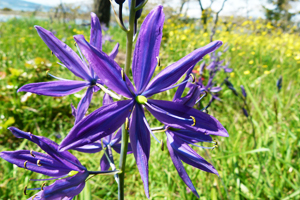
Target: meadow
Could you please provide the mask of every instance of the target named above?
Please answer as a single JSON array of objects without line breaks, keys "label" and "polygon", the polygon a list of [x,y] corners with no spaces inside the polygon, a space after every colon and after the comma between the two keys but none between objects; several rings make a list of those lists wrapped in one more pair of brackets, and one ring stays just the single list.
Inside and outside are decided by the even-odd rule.
[{"label": "meadow", "polygon": [[[233,72],[226,74],[222,72],[215,78],[219,85],[226,76],[240,94],[240,85],[244,86],[247,93],[246,100],[250,117],[246,117],[242,110],[244,103],[240,97],[235,96],[231,90],[223,84],[219,97],[222,101],[214,101],[207,111],[220,121],[227,130],[230,136],[226,138],[216,137],[219,147],[209,150],[193,147],[198,153],[212,163],[219,172],[220,177],[195,169],[190,166],[185,167],[202,200],[231,199],[300,199],[300,127],[299,123],[300,117],[300,35],[293,26],[284,30],[262,20],[249,19],[237,26],[231,18],[227,24],[219,24],[214,39],[228,44],[229,50],[222,55],[222,59],[229,61]],[[65,24],[57,22],[51,23],[47,20],[37,20],[33,18],[22,18],[0,23],[0,151],[23,149],[38,150],[31,143],[15,138],[6,128],[13,125],[22,130],[45,136],[59,143],[66,136],[73,125],[74,121],[71,111],[70,103],[77,105],[85,90],[73,95],[56,98],[22,92],[16,93],[23,84],[54,80],[47,72],[59,77],[74,79],[74,75],[58,64],[59,60],[53,55],[34,29],[34,25],[38,25],[54,32],[56,36],[75,50],[73,35],[82,34],[89,38],[89,26],[80,26],[71,22]],[[161,69],[196,49],[209,43],[210,31],[206,32],[199,25],[199,21],[186,23],[178,16],[166,20],[163,32],[163,38],[160,53]],[[184,184],[173,165],[167,150],[162,151],[159,143],[152,139],[149,166],[149,179],[150,199],[197,199]],[[23,193],[24,186],[31,188],[40,187],[40,183],[29,180],[44,177],[17,167],[1,159],[0,163],[0,199],[26,199],[33,195],[35,191],[28,191],[27,197]],[[117,199],[117,185],[112,176],[94,176],[77,199]],[[142,182],[133,155],[128,155],[126,164],[125,187],[126,199],[146,199]],[[106,34],[112,36],[113,42],[106,41],[103,51],[108,53],[112,50],[116,42],[120,42],[120,51],[116,60],[123,66],[126,37],[118,27],[111,26]],[[88,155],[72,151],[83,164],[93,170],[99,170],[99,161],[103,152]],[[97,93],[92,101],[89,113],[102,105],[103,93]],[[175,90],[156,95],[156,99],[172,99]],[[146,111],[146,116],[150,125],[154,127],[162,125]],[[282,89],[278,90],[276,83],[281,75],[283,80]],[[158,133],[158,139],[165,139],[164,133]],[[211,97],[205,97],[202,104],[207,104]],[[209,63],[210,57],[206,56],[204,60]],[[199,70],[200,62],[195,69]]]}]

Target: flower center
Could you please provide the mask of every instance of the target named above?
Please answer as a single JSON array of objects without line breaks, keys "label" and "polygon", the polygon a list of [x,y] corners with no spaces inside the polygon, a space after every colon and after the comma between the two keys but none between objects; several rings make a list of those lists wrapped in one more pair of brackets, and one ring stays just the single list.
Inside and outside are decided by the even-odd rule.
[{"label": "flower center", "polygon": [[147,103],[147,98],[145,96],[140,95],[136,96],[136,99],[135,99],[139,104],[143,104]]}]

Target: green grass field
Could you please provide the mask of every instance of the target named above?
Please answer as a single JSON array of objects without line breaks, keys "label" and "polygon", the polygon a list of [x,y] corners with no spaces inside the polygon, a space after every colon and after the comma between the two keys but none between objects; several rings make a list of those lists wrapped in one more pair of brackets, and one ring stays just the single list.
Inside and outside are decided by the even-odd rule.
[{"label": "green grass field", "polygon": [[[263,36],[251,34],[252,38],[259,38],[255,49],[251,49],[246,41],[247,35],[241,32],[227,33],[221,31],[213,38],[223,40],[230,45],[230,50],[222,56],[227,60],[231,59],[230,67],[234,69],[234,73],[230,73],[230,80],[240,93],[240,85],[244,85],[248,94],[247,98],[253,123],[243,115],[242,108],[243,102],[237,97],[224,85],[220,94],[221,102],[215,101],[209,109],[209,113],[219,120],[228,131],[230,138],[214,137],[218,142],[218,148],[211,150],[206,150],[193,147],[198,153],[212,163],[219,172],[220,177],[199,170],[186,165],[186,169],[202,200],[209,199],[300,199],[300,97],[300,69],[296,59],[279,52],[292,43],[277,43],[277,48],[268,49],[269,42],[258,42],[264,41]],[[29,83],[54,80],[47,75],[47,71],[56,76],[73,79],[75,78],[73,74],[58,64],[59,60],[53,55],[32,26],[39,25],[49,30],[55,30],[58,38],[64,41],[76,51],[72,35],[83,34],[89,39],[89,27],[84,27],[69,23],[65,25],[57,23],[51,24],[47,21],[40,21],[30,18],[25,19],[13,19],[0,25],[0,151],[23,149],[39,150],[32,144],[16,138],[6,129],[10,126],[14,126],[22,130],[48,137],[58,143],[66,136],[73,125],[74,119],[71,113],[70,103],[77,105],[85,90],[77,94],[59,98],[35,95],[25,96],[25,92],[17,93],[17,89],[23,85]],[[150,199],[196,199],[180,178],[172,162],[167,150],[161,152],[160,145],[152,139],[149,167],[149,179]],[[161,69],[207,43],[209,38],[203,31],[196,32],[191,28],[191,38],[182,38],[182,27],[177,33],[171,23],[166,22],[161,50]],[[28,191],[27,197],[23,193],[23,189],[26,185],[30,188],[40,187],[42,183],[28,180],[34,178],[42,178],[43,176],[17,167],[1,159],[0,163],[0,199],[6,200],[13,199],[26,199],[33,195],[35,191]],[[117,199],[117,186],[112,176],[95,176],[90,180],[78,199],[84,200],[95,199]],[[142,182],[133,155],[127,156],[125,184],[126,199],[146,199]],[[125,52],[125,34],[116,27],[111,27],[107,33],[112,35],[115,42],[106,42],[103,51],[109,53],[117,42],[120,43],[120,58]],[[72,151],[89,170],[99,170],[99,161],[103,152],[92,154],[84,154]],[[103,93],[97,93],[93,98],[89,113],[102,105]],[[159,99],[172,100],[175,89],[154,97]],[[146,112],[149,124],[154,127],[161,124]],[[283,86],[281,92],[277,91],[276,82],[281,74],[283,78]],[[293,37],[296,52],[300,39],[295,33]],[[156,133],[157,138],[166,140],[165,133]],[[218,78],[221,82],[225,75],[220,73]],[[272,33],[268,33],[264,37],[270,40]],[[180,42],[176,41],[176,34],[181,37]],[[208,102],[210,98],[205,98],[204,102]],[[240,35],[241,39],[236,39]]]}]

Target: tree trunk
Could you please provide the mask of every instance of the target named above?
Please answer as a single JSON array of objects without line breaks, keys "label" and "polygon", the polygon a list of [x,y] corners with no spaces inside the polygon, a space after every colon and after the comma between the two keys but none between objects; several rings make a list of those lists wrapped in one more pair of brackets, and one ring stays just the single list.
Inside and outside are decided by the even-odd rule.
[{"label": "tree trunk", "polygon": [[95,13],[98,17],[101,23],[105,23],[108,28],[110,20],[110,15],[111,5],[109,0],[94,0],[94,11]]}]

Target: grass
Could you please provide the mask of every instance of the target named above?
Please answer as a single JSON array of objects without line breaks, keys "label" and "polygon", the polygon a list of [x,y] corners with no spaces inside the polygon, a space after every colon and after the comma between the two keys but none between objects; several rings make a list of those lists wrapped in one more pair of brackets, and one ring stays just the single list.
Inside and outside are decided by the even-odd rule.
[{"label": "grass", "polygon": [[[296,43],[286,42],[279,43],[273,38],[279,50],[269,48],[270,40],[274,34],[270,33],[264,35],[251,33],[251,35],[239,32],[239,26],[234,33],[228,33],[222,30],[216,34],[215,39],[225,40],[231,47],[228,53],[223,55],[226,60],[232,59],[230,66],[235,70],[231,75],[230,80],[238,91],[240,84],[244,85],[248,95],[247,100],[252,118],[253,126],[250,120],[244,116],[241,109],[243,102],[224,86],[220,96],[221,102],[216,101],[209,109],[209,113],[218,119],[228,130],[230,137],[226,138],[215,137],[219,144],[218,148],[207,151],[195,148],[198,153],[212,163],[219,172],[220,177],[196,169],[186,165],[186,169],[199,194],[201,199],[300,199],[300,156],[299,152],[300,140],[299,112],[300,74],[298,61],[291,56],[287,56],[291,44],[297,47],[299,37],[291,32],[290,36]],[[74,120],[71,114],[70,102],[76,106],[85,90],[76,95],[58,98],[40,96],[33,94],[26,99],[23,92],[17,94],[16,90],[24,84],[52,80],[46,73],[49,69],[51,74],[66,78],[75,78],[70,72],[57,64],[58,59],[53,56],[34,29],[33,25],[39,25],[49,30],[55,30],[58,38],[63,40],[76,50],[71,36],[77,34],[83,34],[89,39],[89,27],[78,26],[72,23],[65,24],[51,23],[30,18],[13,19],[5,23],[0,23],[0,88],[0,151],[23,149],[39,150],[33,145],[16,138],[5,128],[9,126],[15,126],[23,130],[48,137],[58,143],[64,138],[73,125]],[[149,167],[150,199],[196,199],[180,178],[171,161],[168,151],[160,151],[160,145],[152,139]],[[177,60],[197,48],[208,42],[209,36],[192,26],[187,29],[184,24],[179,25],[167,20],[164,29],[164,37],[160,53],[162,68]],[[0,163],[0,199],[26,199],[35,192],[29,190],[27,196],[23,195],[23,189],[26,185],[30,188],[39,187],[43,183],[30,181],[31,178],[42,178],[43,176],[17,167],[1,159]],[[94,176],[80,195],[78,199],[117,199],[117,185],[111,176]],[[127,159],[126,168],[125,187],[126,199],[146,199],[143,189],[143,185],[132,154]],[[89,170],[99,170],[99,161],[103,152],[88,155],[72,151]],[[121,44],[121,54],[125,52],[125,38],[123,33],[113,26],[108,33],[113,35],[114,43],[107,42],[104,47],[104,52],[110,52],[117,41]],[[103,93],[98,93],[94,96],[89,113],[102,105]],[[155,96],[158,98],[170,100],[174,94],[174,90]],[[276,80],[283,75],[283,86],[281,92],[277,93]],[[150,114],[146,113],[150,125],[154,127],[160,125]],[[160,139],[166,140],[165,135],[163,133],[155,135]],[[182,36],[191,33],[188,38]],[[224,75],[217,77],[221,81]],[[209,98],[205,98],[203,102],[208,102]],[[252,43],[257,40],[257,44]]]}]

